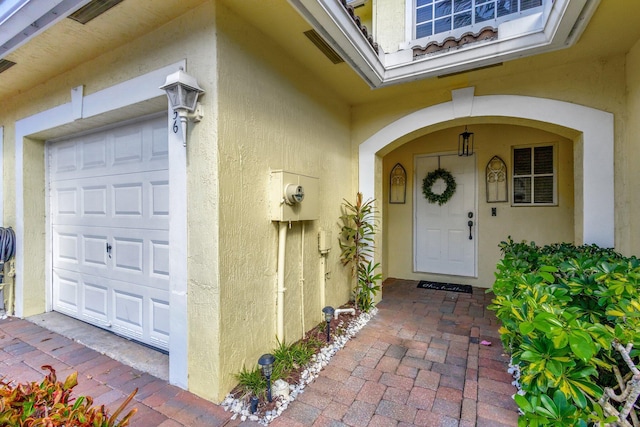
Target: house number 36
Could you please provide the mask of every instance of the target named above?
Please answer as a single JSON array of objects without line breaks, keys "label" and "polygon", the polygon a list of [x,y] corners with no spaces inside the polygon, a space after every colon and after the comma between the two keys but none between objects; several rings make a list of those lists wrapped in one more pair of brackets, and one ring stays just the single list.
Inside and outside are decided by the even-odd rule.
[{"label": "house number 36", "polygon": [[172,127],[173,133],[177,134],[179,129],[178,127],[177,120],[178,114],[175,110],[173,113],[173,123]]}]

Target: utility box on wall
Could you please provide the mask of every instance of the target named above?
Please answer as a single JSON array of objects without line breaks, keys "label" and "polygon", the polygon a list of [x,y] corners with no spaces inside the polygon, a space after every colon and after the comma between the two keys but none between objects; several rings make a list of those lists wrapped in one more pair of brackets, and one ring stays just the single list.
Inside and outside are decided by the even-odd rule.
[{"label": "utility box on wall", "polygon": [[293,221],[316,220],[319,218],[319,179],[314,177],[283,171],[272,171],[270,178],[270,216],[272,221]]}]

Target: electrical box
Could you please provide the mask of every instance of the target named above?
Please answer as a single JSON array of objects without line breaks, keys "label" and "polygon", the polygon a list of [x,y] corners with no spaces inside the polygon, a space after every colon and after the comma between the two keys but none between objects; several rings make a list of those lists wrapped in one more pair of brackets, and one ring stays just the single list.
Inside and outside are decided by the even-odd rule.
[{"label": "electrical box", "polygon": [[318,235],[318,249],[321,254],[327,254],[331,249],[331,231],[323,230],[325,229],[320,229]]},{"label": "electrical box", "polygon": [[294,221],[317,220],[319,216],[319,179],[317,178],[285,171],[272,171],[270,178],[270,219],[273,221]]}]

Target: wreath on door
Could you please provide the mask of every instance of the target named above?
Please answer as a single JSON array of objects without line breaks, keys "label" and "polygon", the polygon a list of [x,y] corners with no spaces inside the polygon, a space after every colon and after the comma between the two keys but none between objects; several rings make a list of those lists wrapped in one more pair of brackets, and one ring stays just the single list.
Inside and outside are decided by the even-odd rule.
[{"label": "wreath on door", "polygon": [[[439,167],[438,169],[428,173],[423,182],[423,194],[429,203],[437,203],[441,206],[449,201],[455,192],[456,188],[456,183],[452,174],[448,171]],[[434,184],[438,179],[442,179],[445,182],[446,186],[445,190],[439,194],[433,192],[432,188]]]}]

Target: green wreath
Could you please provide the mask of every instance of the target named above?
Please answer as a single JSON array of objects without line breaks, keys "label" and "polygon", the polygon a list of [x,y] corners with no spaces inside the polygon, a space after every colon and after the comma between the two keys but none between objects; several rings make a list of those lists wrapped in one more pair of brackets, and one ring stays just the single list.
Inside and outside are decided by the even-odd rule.
[{"label": "green wreath", "polygon": [[[441,168],[439,168],[434,171],[429,172],[423,181],[423,194],[429,203],[438,203],[440,206],[448,202],[455,192],[456,188],[456,183],[454,178],[450,172]],[[438,179],[442,179],[446,184],[446,188],[441,194],[437,194],[432,191],[432,186]]]}]

